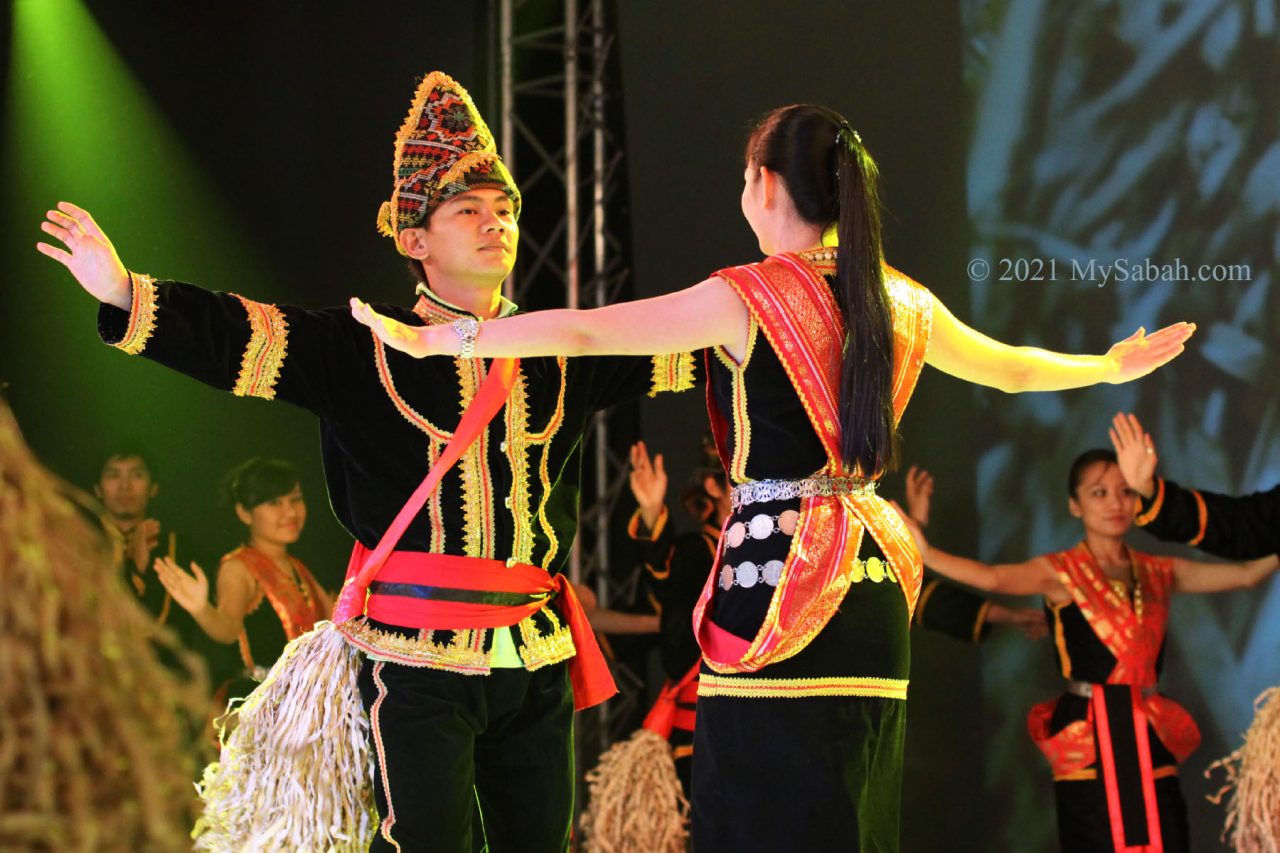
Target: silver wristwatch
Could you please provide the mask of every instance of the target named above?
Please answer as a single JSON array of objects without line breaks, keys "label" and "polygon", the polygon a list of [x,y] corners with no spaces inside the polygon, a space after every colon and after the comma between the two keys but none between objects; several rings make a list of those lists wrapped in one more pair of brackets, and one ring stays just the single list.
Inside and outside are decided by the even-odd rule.
[{"label": "silver wristwatch", "polygon": [[461,340],[459,357],[469,359],[475,357],[475,343],[479,327],[479,321],[473,317],[461,317],[450,324]]}]

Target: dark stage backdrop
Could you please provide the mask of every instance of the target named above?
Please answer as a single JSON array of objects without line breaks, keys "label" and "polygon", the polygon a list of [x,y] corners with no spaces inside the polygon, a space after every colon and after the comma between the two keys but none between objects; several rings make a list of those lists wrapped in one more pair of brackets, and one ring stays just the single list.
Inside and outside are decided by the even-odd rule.
[{"label": "dark stage backdrop", "polygon": [[[1276,298],[1269,282],[1279,252],[1275,86],[1275,2],[1081,4],[1046,0],[869,3],[650,0],[618,4],[635,277],[639,294],[663,293],[760,254],[738,210],[743,132],[749,117],[799,99],[825,102],[848,115],[883,168],[889,260],[930,287],[961,319],[1009,341],[1097,353],[1136,326],[1195,319],[1201,335],[1177,366],[1137,387],[1009,398],[926,371],[904,424],[905,460],[930,467],[938,481],[933,537],[955,551],[1011,561],[1073,544],[1058,482],[1076,451],[1105,442],[1105,418],[1114,408],[1133,406],[1155,427],[1169,475],[1232,491],[1270,485],[1280,474],[1274,391]],[[84,484],[102,447],[124,434],[153,446],[161,468],[160,518],[200,541],[206,563],[234,545],[237,530],[213,496],[220,474],[249,454],[284,455],[300,465],[313,510],[299,551],[320,577],[336,585],[350,541],[326,509],[313,420],[288,406],[234,399],[97,344],[92,302],[33,248],[43,210],[62,197],[93,210],[132,268],[275,301],[328,305],[350,296],[409,300],[411,286],[389,242],[374,232],[374,214],[389,188],[391,143],[418,74],[441,67],[470,85],[490,117],[483,3],[201,4],[16,0],[2,22],[5,76],[0,378],[32,444],[55,469]],[[1002,636],[980,651],[943,637],[916,635],[903,818],[905,851],[1053,849],[1049,772],[1025,736],[1025,709],[1056,691],[1048,646]],[[1235,744],[1254,692],[1278,679],[1272,594],[1183,602],[1176,610],[1165,688],[1198,716],[1207,740],[1184,774],[1197,850],[1214,850],[1222,812],[1204,804],[1200,769]],[[969,281],[969,258],[1084,258],[1092,253],[1254,265],[1252,282],[1172,285]],[[672,459],[673,491],[691,464],[705,417],[696,394],[645,409],[645,436]]]},{"label": "dark stage backdrop", "polygon": [[420,74],[437,67],[472,85],[478,100],[487,93],[480,76],[485,4],[380,3],[366,7],[307,3],[227,4],[21,0],[7,8],[9,62],[5,62],[4,277],[0,378],[29,440],[49,464],[77,483],[88,484],[103,448],[125,436],[147,445],[159,462],[161,490],[155,508],[158,519],[200,544],[194,556],[207,567],[237,544],[242,528],[215,495],[223,473],[249,455],[280,456],[299,465],[311,513],[297,551],[324,583],[337,588],[351,543],[328,509],[319,459],[317,425],[307,413],[284,404],[237,399],[100,345],[95,334],[96,306],[58,266],[33,251],[44,210],[63,198],[92,211],[130,268],[270,301],[316,306],[338,304],[350,295],[411,303],[413,283],[393,247],[374,227],[378,206],[390,193],[392,144]]}]

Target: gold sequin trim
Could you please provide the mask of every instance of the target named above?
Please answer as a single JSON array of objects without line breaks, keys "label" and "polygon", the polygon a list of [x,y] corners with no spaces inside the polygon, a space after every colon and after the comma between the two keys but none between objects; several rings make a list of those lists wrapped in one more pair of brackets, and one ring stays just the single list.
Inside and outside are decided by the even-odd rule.
[{"label": "gold sequin trim", "polygon": [[531,498],[529,486],[528,410],[527,389],[524,373],[518,371],[513,388],[505,406],[505,419],[506,437],[504,447],[512,475],[511,489],[506,502],[511,513],[513,525],[513,538],[510,554],[520,563],[531,564],[534,538],[533,527],[534,522],[530,507]]},{"label": "gold sequin trim", "polygon": [[552,487],[548,466],[552,441],[557,434],[564,420],[564,401],[567,382],[567,358],[558,356],[557,363],[560,373],[560,384],[555,411],[543,431],[525,436],[530,445],[542,444],[542,451],[539,467],[539,478],[541,493],[537,514],[541,527],[549,542],[548,548],[539,565],[546,570],[550,568],[558,551],[558,540],[554,529],[546,513],[547,505],[552,493]]},{"label": "gold sequin trim", "polygon": [[392,844],[397,852],[401,851],[400,845],[391,835],[391,829],[396,821],[395,813],[387,771],[386,754],[383,742],[380,711],[388,692],[381,675],[386,662],[378,661],[373,668],[373,679],[378,690],[377,696],[369,711],[372,736],[377,750],[379,769],[381,774],[384,793],[388,806],[388,814],[379,827],[379,832],[385,840]]},{"label": "gold sequin trim", "polygon": [[[489,429],[488,424],[459,462],[462,490],[464,529],[464,554],[470,557],[492,559],[493,528],[492,481],[487,463]],[[465,412],[477,391],[483,363],[480,359],[460,359],[456,360],[460,384],[460,412]]]},{"label": "gold sequin trim", "polygon": [[684,391],[694,387],[696,362],[692,352],[657,355],[652,357],[652,381],[648,397],[654,397],[659,393]]},{"label": "gold sequin trim", "polygon": [[732,414],[734,425],[734,447],[729,472],[731,480],[736,483],[746,482],[748,478],[746,468],[751,446],[751,424],[748,413],[746,382],[741,373],[734,373],[732,384]]},{"label": "gold sequin trim", "polygon": [[490,673],[489,654],[482,650],[484,629],[454,631],[451,640],[446,643],[434,641],[434,631],[422,631],[419,637],[408,637],[374,628],[365,619],[357,619],[337,626],[351,644],[373,658],[403,665],[451,671],[466,674],[486,674]]},{"label": "gold sequin trim", "polygon": [[530,433],[527,437],[530,443],[534,444],[548,442],[559,430],[563,423],[564,417],[564,403],[567,380],[566,372],[568,360],[564,357],[557,357],[557,363],[560,373],[560,383],[555,410],[544,429],[536,433]]},{"label": "gold sequin trim", "polygon": [[[441,491],[438,487],[433,492],[428,501],[428,515],[431,531],[430,545],[432,552],[441,554],[445,553],[446,539],[446,529],[444,524]],[[429,437],[428,442],[428,472],[434,468],[442,453],[444,445]]]},{"label": "gold sequin trim", "polygon": [[275,398],[275,389],[287,351],[288,324],[281,310],[275,305],[260,303],[236,295],[246,312],[250,327],[250,337],[242,356],[240,371],[232,392],[236,396],[252,396],[270,400]]},{"label": "gold sequin trim", "polygon": [[386,393],[402,416],[411,424],[421,430],[436,441],[447,443],[452,438],[452,433],[441,429],[416,410],[400,395],[392,377],[386,357],[385,345],[371,332],[374,345],[375,361],[380,380]]},{"label": "gold sequin trim", "polygon": [[744,482],[748,480],[746,468],[751,446],[751,427],[747,411],[746,370],[756,346],[760,326],[755,315],[750,313],[747,346],[741,362],[736,362],[722,346],[714,349],[715,355],[730,372],[732,385],[733,451],[730,463],[729,474],[732,482]]},{"label": "gold sequin trim", "polygon": [[885,288],[892,306],[892,323],[895,342],[895,353],[892,397],[894,410],[895,424],[900,420],[922,371],[932,330],[933,296],[927,289],[896,269],[885,264],[883,268]]},{"label": "gold sequin trim", "polygon": [[132,355],[141,354],[154,331],[156,320],[157,288],[152,277],[148,275],[129,272],[132,289],[129,319],[124,336],[112,346]]},{"label": "gold sequin trim", "polygon": [[549,541],[548,549],[541,563],[542,568],[547,569],[551,566],[558,551],[558,540],[555,530],[546,513],[548,500],[551,493],[551,485],[548,467],[548,461],[550,453],[550,441],[543,446],[539,469],[540,484],[542,491],[542,499],[539,504],[538,513],[539,522]]},{"label": "gold sequin trim", "polygon": [[908,680],[873,677],[845,677],[778,679],[739,677],[702,673],[699,678],[698,697],[769,698],[793,698],[841,696],[898,699],[907,699]]},{"label": "gold sequin trim", "polygon": [[532,615],[518,622],[522,643],[518,651],[525,668],[530,671],[569,659],[577,653],[568,627],[562,624],[551,607],[545,607],[540,613],[550,621],[552,627],[551,634],[541,635]]}]

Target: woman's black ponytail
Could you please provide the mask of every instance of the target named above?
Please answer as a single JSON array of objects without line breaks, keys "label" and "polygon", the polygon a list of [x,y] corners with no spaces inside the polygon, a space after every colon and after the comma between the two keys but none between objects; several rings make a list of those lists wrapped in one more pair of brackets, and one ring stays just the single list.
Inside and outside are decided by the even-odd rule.
[{"label": "woman's black ponytail", "polygon": [[839,388],[842,462],[869,477],[885,472],[895,461],[896,437],[892,401],[893,351],[892,317],[884,280],[877,167],[856,133],[840,115],[822,106],[794,105],[770,112],[758,123],[747,144],[747,162],[764,166],[780,176],[804,221],[825,227],[835,222],[839,244],[835,296],[845,322],[846,336]]},{"label": "woman's black ponytail", "polygon": [[845,351],[840,380],[840,411],[843,460],[849,465],[856,464],[867,476],[875,476],[893,464],[895,453],[895,432],[892,399],[893,343],[891,314],[883,277],[883,256],[876,166],[855,132],[842,120],[836,138],[838,211],[837,224],[838,241],[836,297],[844,316],[846,331]]}]

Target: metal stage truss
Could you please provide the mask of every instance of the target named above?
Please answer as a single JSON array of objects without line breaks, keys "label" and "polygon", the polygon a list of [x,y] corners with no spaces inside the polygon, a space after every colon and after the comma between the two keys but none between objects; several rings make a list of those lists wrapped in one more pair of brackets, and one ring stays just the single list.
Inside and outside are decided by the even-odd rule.
[{"label": "metal stage truss", "polygon": [[[623,154],[617,130],[620,100],[611,82],[611,61],[617,38],[611,24],[612,4],[601,0],[493,0],[492,10],[491,53],[497,61],[491,79],[491,95],[498,105],[500,153],[520,184],[525,211],[537,211],[521,218],[520,261],[506,288],[507,296],[525,307],[597,307],[630,296],[630,272],[615,213],[624,201]],[[638,570],[621,577],[610,563],[610,536],[616,502],[627,487],[629,464],[624,452],[611,445],[611,413],[597,413],[584,436],[583,498],[578,535],[568,569],[572,581],[592,584],[602,604],[630,595],[637,581]],[[644,678],[615,661],[614,673],[623,695],[579,716],[576,731],[579,760],[588,767],[608,744],[631,733],[625,730],[644,697]],[[614,444],[628,432],[615,430]]]}]

